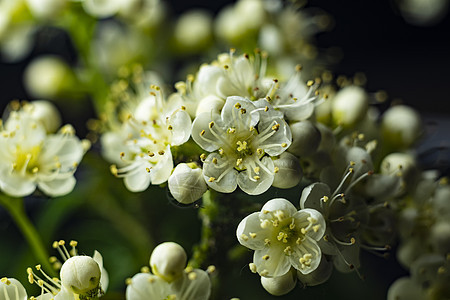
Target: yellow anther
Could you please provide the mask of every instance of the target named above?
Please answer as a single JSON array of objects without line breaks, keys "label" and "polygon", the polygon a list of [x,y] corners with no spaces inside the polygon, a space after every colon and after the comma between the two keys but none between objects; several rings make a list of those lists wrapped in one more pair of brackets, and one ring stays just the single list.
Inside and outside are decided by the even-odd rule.
[{"label": "yellow anther", "polygon": [[228,133],[230,133],[234,134],[236,131],[236,129],[234,128],[228,128]]},{"label": "yellow anther", "polygon": [[127,278],[125,281],[126,285],[131,285],[132,283],[132,279],[131,278]]},{"label": "yellow anther", "polygon": [[246,110],[247,109],[244,108],[240,109],[240,113],[243,114],[247,113],[246,112]]},{"label": "yellow anther", "polygon": [[328,196],[324,196],[320,199],[322,200],[326,203],[329,199],[329,197]]},{"label": "yellow anther", "polygon": [[301,233],[305,235],[307,233],[307,229],[305,228],[301,228]]},{"label": "yellow anther", "polygon": [[206,154],[202,153],[200,156],[200,158],[201,160],[205,160],[206,158]]},{"label": "yellow anther", "polygon": [[190,272],[188,275],[189,280],[193,281],[194,280],[197,278],[197,274],[194,272]]},{"label": "yellow anther", "polygon": [[215,156],[212,160],[212,163],[217,164],[218,161],[216,157]]},{"label": "yellow anther", "polygon": [[290,255],[292,254],[292,250],[290,246],[288,246],[284,249],[284,253],[289,256]]},{"label": "yellow anther", "polygon": [[315,225],[314,227],[313,225],[313,230],[314,232],[318,232],[321,226],[322,225]]},{"label": "yellow anther", "polygon": [[350,240],[351,244],[355,244],[356,242],[355,238],[353,236]]},{"label": "yellow anther", "polygon": [[208,180],[208,182],[214,182],[216,179],[214,177],[210,177]]},{"label": "yellow anther", "polygon": [[266,219],[266,220],[261,221],[260,226],[262,229],[268,228],[271,224],[271,223],[270,221]]},{"label": "yellow anther", "polygon": [[252,177],[256,180],[260,180],[260,176],[259,176],[256,175]]},{"label": "yellow anther", "polygon": [[202,136],[205,134],[205,130],[202,130],[200,133],[201,137]]},{"label": "yellow anther", "polygon": [[287,147],[287,143],[282,143],[281,146],[283,147]]},{"label": "yellow anther", "polygon": [[255,173],[258,174],[259,174],[260,170],[260,167],[255,167],[254,170]]},{"label": "yellow anther", "polygon": [[268,260],[270,258],[269,255],[265,255],[263,256],[262,257],[263,260]]},{"label": "yellow anther", "polygon": [[159,155],[164,155],[165,153],[165,151],[163,150],[161,150],[159,151],[158,152]]},{"label": "yellow anther", "polygon": [[279,171],[279,167],[274,167],[274,173],[278,173]]},{"label": "yellow anther", "polygon": [[216,267],[214,265],[210,265],[209,267],[208,265],[206,272],[209,274],[211,274],[215,272],[216,271]]},{"label": "yellow anther", "polygon": [[214,126],[214,122],[212,120],[209,124],[209,128],[212,128]]},{"label": "yellow anther", "polygon": [[224,154],[224,150],[221,148],[220,147],[218,151],[220,155],[223,155]]},{"label": "yellow anther", "polygon": [[242,158],[238,158],[236,162],[236,167],[239,167],[240,164],[242,164],[243,160]]},{"label": "yellow anther", "polygon": [[264,245],[266,246],[268,246],[272,243],[271,242],[267,237],[264,241]]},{"label": "yellow anther", "polygon": [[252,273],[256,273],[257,272],[257,268],[255,264],[254,263],[250,263],[249,266],[250,270]]},{"label": "yellow anther", "polygon": [[173,129],[172,125],[170,125],[166,128],[169,130],[173,130]]},{"label": "yellow anther", "polygon": [[272,130],[277,131],[279,129],[280,125],[281,124],[276,123],[278,124],[276,124],[272,126]]},{"label": "yellow anther", "polygon": [[266,113],[269,109],[269,107],[267,106],[265,106],[264,110]]},{"label": "yellow anther", "polygon": [[150,168],[147,167],[146,170],[147,173],[150,173],[151,172]]},{"label": "yellow anther", "polygon": [[149,157],[153,157],[155,154],[153,152],[149,151],[148,150],[148,155]]},{"label": "yellow anther", "polygon": [[237,144],[238,145],[237,150],[238,152],[239,150],[239,152],[247,149],[247,142],[245,141],[241,142],[243,141],[237,141],[236,145]]},{"label": "yellow anther", "polygon": [[33,172],[34,174],[39,172],[39,168],[38,167],[34,167],[32,170],[32,174]]},{"label": "yellow anther", "polygon": [[241,108],[241,104],[238,102],[233,106],[237,109],[240,109]]},{"label": "yellow anther", "polygon": [[256,238],[257,234],[256,236],[256,233],[249,232],[250,237],[252,238]]},{"label": "yellow anther", "polygon": [[247,235],[245,234],[241,234],[241,236],[240,236],[242,240],[247,241],[249,239]]},{"label": "yellow anther", "polygon": [[39,264],[35,266],[36,270],[40,271],[41,269],[41,265]]},{"label": "yellow anther", "polygon": [[307,86],[310,87],[314,84],[314,81],[313,80],[309,80],[308,82],[307,80]]},{"label": "yellow anther", "polygon": [[256,148],[258,149],[256,150],[258,155],[260,156],[264,154],[264,150],[260,148]]},{"label": "yellow anther", "polygon": [[0,279],[0,282],[5,283],[3,284],[9,285],[11,282],[7,279],[9,278],[4,277]]}]

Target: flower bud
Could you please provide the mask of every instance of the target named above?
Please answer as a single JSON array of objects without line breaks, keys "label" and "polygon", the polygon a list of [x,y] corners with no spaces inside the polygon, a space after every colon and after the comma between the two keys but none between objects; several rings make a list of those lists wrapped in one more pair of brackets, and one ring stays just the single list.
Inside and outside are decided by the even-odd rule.
[{"label": "flower bud", "polygon": [[17,279],[4,277],[0,279],[0,300],[14,299],[15,300],[26,300],[28,299],[26,291],[22,284],[21,284]]},{"label": "flower bud", "polygon": [[396,280],[389,288],[387,296],[387,300],[410,299],[426,299],[425,294],[419,285],[415,281],[408,277],[403,277]]},{"label": "flower bud", "polygon": [[323,254],[319,265],[316,270],[308,274],[302,274],[301,272],[297,271],[297,276],[298,280],[302,282],[305,286],[313,286],[321,284],[327,281],[330,277],[333,271],[333,262],[326,259],[324,255]]},{"label": "flower bud", "polygon": [[387,143],[391,147],[395,149],[404,149],[413,145],[419,138],[423,131],[422,124],[419,114],[413,108],[403,105],[398,105],[390,108],[386,111],[382,117],[381,126],[381,130],[383,141]]},{"label": "flower bud", "polygon": [[150,264],[153,273],[166,281],[170,283],[171,282],[182,275],[187,262],[187,255],[185,251],[179,244],[172,242],[165,242],[158,245],[153,251],[150,258]]},{"label": "flower bud", "polygon": [[309,121],[301,121],[289,125],[292,135],[292,143],[288,149],[288,151],[300,157],[312,155],[316,151],[319,146],[321,139],[321,135],[319,130]]},{"label": "flower bud", "polygon": [[71,86],[75,84],[75,76],[69,66],[61,59],[55,56],[45,56],[34,59],[26,68],[24,76],[24,81],[27,91],[37,98],[50,99],[54,99],[60,96],[69,90]]},{"label": "flower bud", "polygon": [[90,293],[93,289],[98,289],[100,281],[101,273],[100,268],[98,264],[92,257],[86,256],[73,256],[64,262],[61,268],[60,275],[62,284],[67,290],[77,294],[81,294],[81,295]]},{"label": "flower bud", "polygon": [[431,231],[431,235],[430,240],[435,252],[445,255],[450,252],[450,222],[448,221],[440,221],[432,226]]},{"label": "flower bud", "polygon": [[391,153],[385,157],[381,163],[380,168],[380,173],[385,175],[392,174],[397,174],[406,185],[407,189],[414,186],[418,180],[419,172],[416,162],[415,158],[411,154],[405,153]]},{"label": "flower bud", "polygon": [[279,158],[273,159],[274,166],[276,169],[276,171],[272,185],[275,187],[285,189],[291,188],[297,185],[301,181],[303,174],[300,164],[299,160],[293,155],[287,152],[283,152]]},{"label": "flower bud", "polygon": [[207,11],[201,10],[192,10],[181,15],[176,24],[174,34],[176,49],[182,49],[183,53],[194,53],[202,51],[212,42],[212,16]]},{"label": "flower bud", "polygon": [[369,105],[367,93],[361,87],[355,86],[347,86],[340,90],[336,95],[332,101],[332,115],[333,121],[337,124],[347,128],[353,126],[360,121],[365,117]]},{"label": "flower bud", "polygon": [[218,97],[214,95],[209,95],[199,101],[196,112],[196,116],[203,112],[209,112],[207,113],[214,112],[220,112],[224,104],[224,101]]},{"label": "flower bud", "polygon": [[291,267],[290,271],[285,274],[278,277],[274,277],[270,278],[266,277],[261,277],[261,283],[265,290],[271,294],[275,296],[281,296],[286,294],[290,292],[295,287],[297,280],[295,273],[295,269]]},{"label": "flower bud", "polygon": [[192,203],[202,197],[202,196],[207,190],[207,186],[203,178],[202,173],[202,169],[193,164],[179,163],[175,168],[173,172],[170,176],[168,180],[168,186],[171,193],[174,198],[179,202],[183,204],[188,204]]},{"label": "flower bud", "polygon": [[29,111],[32,118],[42,123],[46,129],[47,133],[54,133],[60,128],[61,124],[61,118],[60,114],[58,110],[51,102],[44,100],[38,100],[34,101],[27,105],[29,107]]}]

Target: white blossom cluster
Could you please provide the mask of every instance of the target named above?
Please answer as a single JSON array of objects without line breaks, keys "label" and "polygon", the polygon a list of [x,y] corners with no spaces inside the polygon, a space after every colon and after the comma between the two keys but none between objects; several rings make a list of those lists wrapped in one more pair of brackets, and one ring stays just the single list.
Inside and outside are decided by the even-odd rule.
[{"label": "white blossom cluster", "polygon": [[[95,197],[126,197],[132,192],[144,194],[157,186],[166,190],[168,197],[178,206],[198,209],[201,223],[201,241],[193,248],[190,262],[185,249],[175,242],[163,242],[154,248],[147,266],[126,280],[125,297],[130,300],[162,299],[201,300],[217,297],[212,276],[218,262],[235,267],[248,264],[252,276],[259,276],[262,288],[272,295],[284,296],[299,286],[305,288],[326,283],[334,271],[345,273],[353,272],[362,278],[365,268],[360,252],[366,251],[386,258],[392,249],[398,262],[411,274],[394,282],[387,293],[387,299],[449,299],[450,237],[450,189],[447,178],[436,170],[424,170],[415,149],[426,130],[418,112],[404,104],[388,106],[383,93],[366,91],[362,76],[335,78],[324,66],[329,62],[312,43],[314,35],[329,28],[331,20],[324,12],[309,13],[298,1],[258,0],[240,0],[220,10],[216,16],[201,10],[187,12],[170,24],[167,1],[159,0],[5,0],[0,3],[0,51],[7,61],[17,61],[29,54],[33,34],[41,26],[58,26],[67,31],[79,53],[77,63],[72,65],[55,56],[34,58],[24,73],[24,84],[29,94],[36,98],[73,103],[91,101],[97,116],[88,122],[89,140],[79,140],[72,125],[62,125],[61,117],[51,101],[11,102],[3,114],[0,126],[0,202],[16,219],[33,246],[39,247],[37,234],[31,229],[19,198],[42,194],[51,197],[68,195],[84,177],[75,178],[75,172],[92,143],[111,168],[106,169],[85,177],[107,174],[87,188]],[[28,281],[41,287],[40,295],[29,298],[25,287],[15,278],[3,277],[0,281],[0,300],[91,300],[101,298],[108,289],[109,278],[98,251],[91,257],[79,254],[73,240],[68,251],[63,240],[52,244],[64,261],[51,257],[50,262],[58,271],[57,278],[45,273],[41,265],[27,269]],[[117,228],[134,238],[129,226],[139,225],[139,217],[125,215],[126,205],[111,203],[102,214],[114,221]],[[406,18],[413,17],[419,7],[428,7],[423,1],[398,1]],[[194,231],[190,224],[184,228],[173,228],[174,235]],[[209,265],[213,254],[224,254],[205,270],[194,267]],[[125,189],[117,196],[112,186],[123,181]],[[161,212],[138,212],[149,219]],[[159,235],[166,232],[160,228],[150,228]],[[411,11],[405,5],[410,2],[417,10]],[[444,8],[447,1],[436,1]]]}]

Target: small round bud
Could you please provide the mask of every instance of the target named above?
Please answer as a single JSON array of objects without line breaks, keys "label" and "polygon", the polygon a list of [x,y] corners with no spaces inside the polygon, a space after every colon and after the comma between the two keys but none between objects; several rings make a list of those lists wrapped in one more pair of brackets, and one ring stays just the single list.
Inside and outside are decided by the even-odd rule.
[{"label": "small round bud", "polygon": [[336,144],[336,138],[334,134],[330,128],[318,122],[315,126],[320,132],[321,137],[319,147],[318,145],[318,150],[320,151],[324,151],[328,153],[330,153],[334,148]]},{"label": "small round bud", "polygon": [[403,181],[406,185],[406,188],[412,188],[416,183],[420,174],[417,165],[415,158],[411,154],[405,153],[391,153],[384,158],[381,163],[380,168],[380,173],[386,175],[392,174],[396,173]]},{"label": "small round bud", "polygon": [[308,274],[303,274],[299,271],[297,271],[297,276],[298,280],[302,282],[305,286],[313,286],[321,284],[327,281],[330,277],[333,271],[333,262],[327,260],[323,254],[319,265],[313,272],[312,272]]},{"label": "small round bud", "polygon": [[319,146],[321,139],[321,135],[319,130],[309,121],[304,121],[293,123],[289,125],[292,135],[292,143],[288,149],[288,151],[300,157],[312,155],[316,151]]},{"label": "small round bud", "polygon": [[220,112],[224,104],[224,101],[218,97],[213,95],[209,95],[199,101],[196,112],[195,112],[197,117],[201,112],[209,112],[207,113],[214,112]]},{"label": "small round bud", "polygon": [[423,129],[422,126],[422,122],[418,113],[413,108],[403,105],[398,105],[390,108],[386,111],[382,117],[381,126],[381,131],[384,142],[394,149],[404,149],[413,145],[418,139],[422,133]]},{"label": "small round bud", "polygon": [[31,108],[30,111],[32,118],[42,123],[46,129],[48,133],[54,133],[60,128],[61,124],[61,117],[57,108],[51,102],[43,100],[38,100],[30,103]]},{"label": "small round bud", "polygon": [[187,262],[187,255],[185,251],[179,244],[172,242],[165,242],[158,245],[153,251],[150,258],[150,264],[153,273],[168,282],[171,282],[182,275]]},{"label": "small round bud", "polygon": [[182,49],[183,53],[195,53],[204,50],[212,42],[212,17],[207,11],[201,10],[192,10],[181,15],[175,26],[174,37],[177,49]]},{"label": "small round bud", "polygon": [[274,158],[273,161],[276,172],[275,170],[274,180],[272,184],[275,187],[285,189],[291,188],[297,185],[302,180],[303,174],[300,164],[299,160],[293,155],[287,152],[281,154],[279,158]]},{"label": "small round bud", "polygon": [[65,261],[61,268],[60,275],[62,284],[67,290],[77,294],[86,294],[99,287],[100,280],[101,274],[100,268],[98,264],[92,257],[86,256],[74,256]]},{"label": "small round bud", "polygon": [[261,277],[261,283],[265,290],[271,294],[275,296],[281,296],[286,294],[293,290],[296,284],[297,280],[295,272],[295,269],[291,268],[291,270],[282,276],[269,278],[267,277]]},{"label": "small round bud", "polygon": [[336,95],[332,101],[332,115],[333,121],[337,124],[347,128],[353,126],[360,121],[365,117],[369,105],[367,93],[361,87],[353,86],[347,86],[340,90]]},{"label": "small round bud", "polygon": [[27,67],[24,76],[24,83],[27,91],[37,98],[41,98],[54,99],[59,97],[63,94],[67,92],[76,81],[75,76],[69,66],[61,59],[55,56],[45,56],[34,59]]},{"label": "small round bud", "polygon": [[168,186],[171,193],[174,198],[179,202],[184,204],[188,204],[192,203],[202,197],[202,196],[207,190],[207,186],[205,181],[202,175],[202,169],[199,168],[192,164],[180,163],[175,168],[173,172],[170,176],[168,180]]}]

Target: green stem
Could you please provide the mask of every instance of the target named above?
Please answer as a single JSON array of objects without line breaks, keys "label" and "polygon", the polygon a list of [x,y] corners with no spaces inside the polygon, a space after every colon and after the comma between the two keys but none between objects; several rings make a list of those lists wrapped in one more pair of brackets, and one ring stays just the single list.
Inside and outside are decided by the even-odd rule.
[{"label": "green stem", "polygon": [[37,260],[50,274],[54,274],[53,268],[49,262],[49,256],[37,230],[31,222],[26,213],[24,207],[24,203],[23,198],[15,198],[9,197],[5,195],[0,195],[0,202],[3,206],[9,213],[16,224],[21,231],[28,243],[32,250],[34,255]]},{"label": "green stem", "polygon": [[199,216],[202,222],[201,240],[193,249],[193,254],[191,259],[188,264],[190,266],[194,268],[198,268],[202,266],[210,258],[214,256],[214,252],[216,241],[216,236],[214,230],[214,226],[212,223],[216,220],[219,210],[219,206],[215,200],[216,192],[209,190],[203,195],[202,200],[203,200],[201,209],[199,211]]}]

